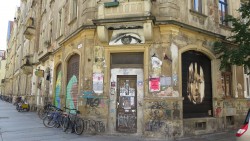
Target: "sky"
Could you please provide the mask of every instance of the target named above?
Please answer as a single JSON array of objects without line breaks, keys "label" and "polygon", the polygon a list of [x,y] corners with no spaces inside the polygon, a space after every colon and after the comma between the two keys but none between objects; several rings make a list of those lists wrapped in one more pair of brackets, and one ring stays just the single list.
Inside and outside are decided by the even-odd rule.
[{"label": "sky", "polygon": [[8,21],[13,21],[17,7],[20,6],[20,0],[3,0],[5,1],[1,4],[0,5],[0,50],[6,50],[7,44],[6,42],[7,36]]}]

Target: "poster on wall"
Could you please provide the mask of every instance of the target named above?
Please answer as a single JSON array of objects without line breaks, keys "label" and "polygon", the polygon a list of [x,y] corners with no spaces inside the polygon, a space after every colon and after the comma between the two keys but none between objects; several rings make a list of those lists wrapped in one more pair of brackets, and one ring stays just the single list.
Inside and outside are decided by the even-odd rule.
[{"label": "poster on wall", "polygon": [[171,86],[171,77],[162,76],[164,77],[160,77],[160,82],[161,90],[165,90],[167,87]]},{"label": "poster on wall", "polygon": [[156,92],[160,91],[160,78],[150,78],[149,82],[149,86],[150,92]]},{"label": "poster on wall", "polygon": [[103,93],[103,74],[101,73],[94,73],[93,76],[93,90],[94,92],[99,94],[102,93]]}]

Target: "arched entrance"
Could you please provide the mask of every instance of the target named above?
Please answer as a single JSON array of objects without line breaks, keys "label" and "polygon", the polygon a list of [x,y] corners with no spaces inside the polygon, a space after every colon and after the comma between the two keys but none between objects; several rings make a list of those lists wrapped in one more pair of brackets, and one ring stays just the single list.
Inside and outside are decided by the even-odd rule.
[{"label": "arched entrance", "polygon": [[79,74],[79,58],[80,58],[78,54],[73,54],[69,59],[67,65],[67,77],[66,98],[66,107],[73,109],[77,109],[78,90]]},{"label": "arched entrance", "polygon": [[190,118],[207,117],[212,116],[212,91],[211,70],[211,60],[204,54],[200,52],[191,50],[183,53],[182,54],[182,94],[184,98],[183,105],[183,118]]}]

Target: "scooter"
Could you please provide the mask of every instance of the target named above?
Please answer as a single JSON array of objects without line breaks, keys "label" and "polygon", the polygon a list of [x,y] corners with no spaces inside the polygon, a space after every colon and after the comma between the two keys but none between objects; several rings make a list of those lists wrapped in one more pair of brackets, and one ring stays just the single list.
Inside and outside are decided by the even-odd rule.
[{"label": "scooter", "polygon": [[21,100],[18,104],[17,102],[16,109],[18,112],[24,111],[28,111],[27,112],[31,109],[30,108],[29,104],[25,101]]}]

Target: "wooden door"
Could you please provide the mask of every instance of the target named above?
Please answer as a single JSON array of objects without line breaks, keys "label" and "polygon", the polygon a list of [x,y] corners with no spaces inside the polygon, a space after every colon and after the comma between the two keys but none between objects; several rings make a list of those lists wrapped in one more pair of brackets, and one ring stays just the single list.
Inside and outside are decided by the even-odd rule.
[{"label": "wooden door", "polygon": [[137,86],[136,84],[137,80],[136,75],[118,75],[117,78],[117,121],[116,125],[117,131],[121,132],[130,133],[136,133],[137,131]]}]

